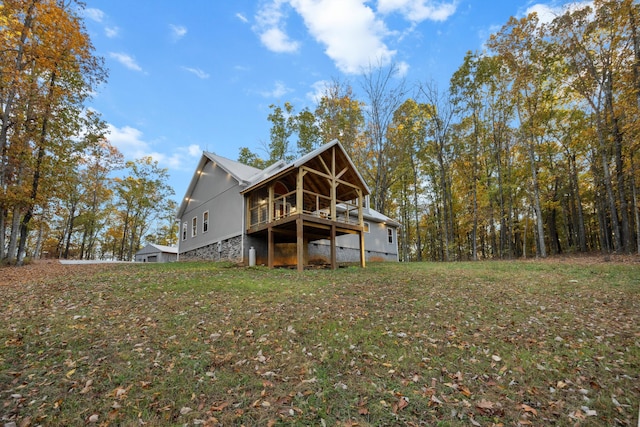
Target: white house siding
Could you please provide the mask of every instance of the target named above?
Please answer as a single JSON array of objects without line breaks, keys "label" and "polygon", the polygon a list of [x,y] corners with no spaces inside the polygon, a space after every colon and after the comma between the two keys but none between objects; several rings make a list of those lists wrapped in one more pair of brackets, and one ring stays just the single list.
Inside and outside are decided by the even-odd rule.
[{"label": "white house siding", "polygon": [[[196,185],[180,221],[179,250],[181,259],[197,258],[202,259],[219,259],[218,242],[222,242],[222,246],[225,259],[231,259],[242,258],[234,253],[241,253],[241,244],[236,249],[233,242],[241,241],[243,222],[243,199],[239,194],[241,190],[239,183],[229,174],[211,162],[207,162],[200,176],[201,185]],[[203,215],[205,211],[209,211],[208,231],[203,232]],[[192,221],[195,216],[197,220],[197,229],[196,236],[192,236]],[[183,241],[182,228],[186,221],[187,229],[186,237]],[[232,245],[234,249],[227,249]]]}]

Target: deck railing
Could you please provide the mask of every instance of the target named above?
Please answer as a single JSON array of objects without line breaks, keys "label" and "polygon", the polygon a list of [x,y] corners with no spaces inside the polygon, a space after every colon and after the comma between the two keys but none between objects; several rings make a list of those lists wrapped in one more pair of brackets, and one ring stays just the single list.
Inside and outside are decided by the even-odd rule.
[{"label": "deck railing", "polygon": [[[357,200],[352,200],[346,201],[336,200],[336,213],[335,218],[331,218],[331,197],[307,190],[303,190],[303,208],[302,213],[308,215],[337,222],[357,225],[359,221]],[[298,213],[297,208],[297,194],[295,190],[286,194],[275,197],[271,207],[272,211],[271,220],[276,221]],[[249,211],[249,227],[256,227],[268,223],[269,219],[267,206],[269,201],[265,200],[261,200],[254,206],[250,206]]]}]

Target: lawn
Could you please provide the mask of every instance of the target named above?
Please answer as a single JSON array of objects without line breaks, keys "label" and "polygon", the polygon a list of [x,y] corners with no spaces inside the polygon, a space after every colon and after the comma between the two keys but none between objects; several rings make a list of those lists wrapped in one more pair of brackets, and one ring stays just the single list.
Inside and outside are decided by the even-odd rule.
[{"label": "lawn", "polygon": [[640,262],[596,262],[581,260],[457,263],[371,264],[365,269],[313,270],[302,272],[237,267],[212,263],[134,264],[66,267],[64,274],[33,275],[30,270],[0,269],[0,275],[22,278],[0,286],[2,322],[0,326],[0,421],[6,426],[73,425],[246,425],[374,426],[387,425],[491,426],[544,425],[636,425],[640,400]]}]

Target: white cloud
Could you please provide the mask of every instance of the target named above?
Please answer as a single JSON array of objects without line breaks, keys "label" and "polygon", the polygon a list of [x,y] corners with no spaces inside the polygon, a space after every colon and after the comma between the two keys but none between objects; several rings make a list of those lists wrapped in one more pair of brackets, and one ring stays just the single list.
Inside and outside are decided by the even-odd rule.
[{"label": "white cloud", "polygon": [[142,71],[142,69],[136,62],[134,58],[127,54],[123,53],[109,52],[109,56],[119,62],[127,68],[136,71]]},{"label": "white cloud", "polygon": [[382,39],[389,33],[384,22],[376,17],[373,11],[361,0],[291,0],[291,4],[302,17],[310,33],[315,39],[326,47],[325,52],[336,64],[339,69],[345,73],[354,74],[362,72],[364,68],[372,64],[388,65],[391,61],[396,52],[389,49]]},{"label": "white cloud", "polygon": [[276,81],[273,89],[268,91],[263,91],[260,93],[263,97],[268,98],[279,98],[292,91],[291,89],[287,87],[284,83],[280,81]]},{"label": "white cloud", "polygon": [[182,170],[191,169],[192,163],[192,159],[197,158],[201,155],[202,151],[201,147],[196,144],[185,146],[176,147],[172,153],[163,153],[153,150],[152,144],[144,140],[142,131],[130,126],[124,126],[119,128],[111,124],[107,124],[108,135],[107,140],[123,154],[126,159],[139,159],[143,157],[151,157],[163,167],[176,170]]},{"label": "white cloud", "polygon": [[300,45],[298,42],[290,40],[287,34],[279,28],[272,27],[262,32],[260,36],[261,41],[269,50],[280,53],[292,53],[298,51]]},{"label": "white cloud", "polygon": [[112,27],[105,27],[105,33],[108,38],[113,38],[118,36],[119,34],[120,29],[116,26]]},{"label": "white cloud", "polygon": [[177,148],[174,152],[167,155],[165,154],[158,153],[159,157],[157,159],[160,164],[172,170],[193,171],[193,159],[199,158],[202,154],[202,149],[198,144],[193,144],[186,147],[182,146]]},{"label": "white cloud", "polygon": [[297,51],[300,47],[300,43],[289,38],[285,30],[285,20],[286,16],[282,10],[288,1],[285,0],[272,0],[257,12],[256,19],[256,24],[253,29],[258,33],[261,41],[269,50],[280,53],[292,53]]},{"label": "white cloud", "polygon": [[95,8],[88,8],[84,10],[84,16],[96,22],[102,22],[102,19],[103,21],[105,15],[103,11],[99,9]]},{"label": "white cloud", "polygon": [[408,63],[402,61],[396,64],[397,70],[397,77],[401,78],[406,76],[410,67]]},{"label": "white cloud", "polygon": [[199,145],[195,144],[194,144],[187,146],[187,151],[189,156],[194,157],[199,157],[202,153],[203,150],[202,149]]},{"label": "white cloud", "polygon": [[211,76],[210,75],[201,69],[199,68],[181,67],[182,69],[191,73],[197,76],[198,78],[203,79],[207,79]]},{"label": "white cloud", "polygon": [[306,97],[313,102],[317,104],[326,93],[327,88],[330,86],[331,82],[327,80],[322,80],[314,82],[311,86],[312,90],[306,94]]},{"label": "white cloud", "polygon": [[235,16],[241,21],[245,23],[247,23],[249,22],[247,18],[241,13],[236,13],[236,15]]},{"label": "white cloud", "polygon": [[107,126],[109,142],[119,150],[126,158],[140,158],[144,156],[148,156],[151,150],[150,145],[142,139],[142,132],[134,127],[126,126],[119,128],[109,123]]},{"label": "white cloud", "polygon": [[458,1],[446,2],[438,2],[431,0],[378,0],[378,10],[382,13],[388,13],[399,12],[408,20],[414,22],[420,22],[425,20],[440,21],[444,21],[450,17],[456,10]]},{"label": "white cloud", "polygon": [[524,16],[534,12],[537,14],[540,24],[549,23],[553,21],[557,17],[568,11],[573,11],[582,9],[588,6],[593,6],[593,1],[583,1],[581,2],[574,2],[565,4],[560,6],[556,6],[552,4],[546,4],[540,3],[532,5],[526,9]]},{"label": "white cloud", "polygon": [[185,36],[187,33],[187,28],[183,26],[171,24],[168,25],[171,30],[174,40],[178,40]]}]

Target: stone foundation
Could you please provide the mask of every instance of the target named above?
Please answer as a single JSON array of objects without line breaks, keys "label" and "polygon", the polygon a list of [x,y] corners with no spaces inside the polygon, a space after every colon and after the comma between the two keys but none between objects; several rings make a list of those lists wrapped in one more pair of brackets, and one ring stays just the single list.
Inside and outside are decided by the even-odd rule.
[{"label": "stone foundation", "polygon": [[179,259],[183,261],[196,260],[219,261],[226,261],[237,262],[239,263],[243,261],[242,250],[242,236],[237,236],[231,238],[189,251],[180,254]]}]

